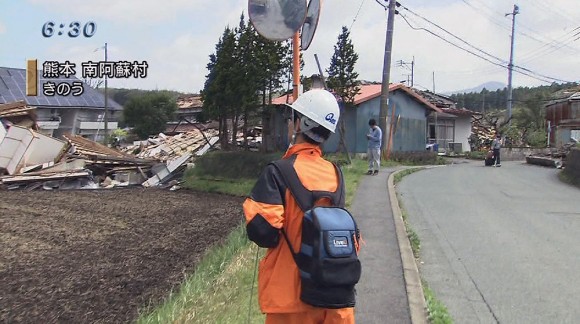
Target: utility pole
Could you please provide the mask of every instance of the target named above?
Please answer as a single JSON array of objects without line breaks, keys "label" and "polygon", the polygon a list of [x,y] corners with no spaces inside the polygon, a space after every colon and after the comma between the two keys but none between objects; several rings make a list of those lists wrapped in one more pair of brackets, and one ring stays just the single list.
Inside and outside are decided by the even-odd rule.
[{"label": "utility pole", "polygon": [[435,90],[435,71],[433,71],[432,76],[433,87],[433,91],[434,95],[436,93]]},{"label": "utility pole", "polygon": [[414,60],[414,55],[411,63],[411,87],[415,86],[414,85],[414,63],[415,65]]},{"label": "utility pole", "polygon": [[[104,144],[107,145],[108,133],[108,98],[107,89],[108,91],[107,75],[108,74],[104,73],[104,83],[105,87],[104,96],[104,103],[105,107],[104,114]],[[107,44],[106,42],[104,47],[105,59],[105,64],[107,64],[108,57],[107,48]]]},{"label": "utility pole", "polygon": [[410,83],[409,82],[406,84],[410,84],[410,87],[413,87],[414,85],[414,63],[415,65],[414,59],[414,55],[413,58],[411,62],[405,62],[402,60],[397,61],[397,66],[409,68],[409,63],[411,67],[410,69],[411,71],[410,78]]},{"label": "utility pole", "polygon": [[292,55],[293,77],[293,101],[297,100],[300,93],[300,35],[298,31],[294,33],[292,43],[293,48],[292,52],[293,56]]},{"label": "utility pole", "polygon": [[395,14],[396,8],[396,0],[390,0],[388,10],[388,16],[386,37],[384,59],[381,94],[380,109],[379,126],[382,131],[382,146],[383,156],[385,156],[387,139],[387,120],[389,96],[389,87],[391,63],[392,47]]},{"label": "utility pole", "polygon": [[510,59],[508,67],[508,96],[507,100],[508,120],[508,124],[511,128],[512,106],[513,101],[512,86],[513,60],[514,44],[515,20],[516,15],[519,14],[519,7],[514,4],[512,13],[505,14],[506,17],[512,14],[512,21],[511,42]]},{"label": "utility pole", "polygon": [[[438,122],[438,114],[436,110],[434,113],[435,126],[434,126],[435,144],[438,144]],[[434,70],[432,75],[433,87],[433,93],[435,96],[435,72]]]}]

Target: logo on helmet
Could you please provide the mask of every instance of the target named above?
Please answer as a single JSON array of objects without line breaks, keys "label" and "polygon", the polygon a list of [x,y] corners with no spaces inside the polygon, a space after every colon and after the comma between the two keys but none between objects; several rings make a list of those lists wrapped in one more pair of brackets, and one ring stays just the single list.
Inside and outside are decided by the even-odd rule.
[{"label": "logo on helmet", "polygon": [[332,124],[336,124],[336,119],[334,117],[334,113],[330,113],[325,116],[325,120],[331,123]]}]

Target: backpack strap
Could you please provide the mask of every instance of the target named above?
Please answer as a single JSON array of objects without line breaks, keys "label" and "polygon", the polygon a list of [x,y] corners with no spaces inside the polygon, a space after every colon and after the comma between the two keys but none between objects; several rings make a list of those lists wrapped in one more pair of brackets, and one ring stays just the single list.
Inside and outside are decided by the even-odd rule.
[{"label": "backpack strap", "polygon": [[[324,191],[311,191],[305,188],[301,182],[294,168],[294,165],[297,155],[292,155],[291,157],[271,162],[270,164],[274,166],[281,175],[284,181],[301,210],[305,212],[311,209],[316,201],[321,198],[327,197],[331,199],[333,205],[339,207],[344,207],[345,203],[345,185],[342,170],[333,162],[339,181],[338,189],[334,192]],[[297,259],[298,253],[294,251],[289,239],[283,227],[281,231],[295,260],[297,264],[301,264]]]},{"label": "backpack strap", "polygon": [[333,206],[340,207],[344,207],[345,203],[345,186],[342,171],[337,165],[333,163],[339,182],[336,192],[322,191],[317,190],[311,191],[305,188],[301,182],[294,168],[294,165],[297,155],[290,156],[290,158],[278,160],[271,163],[279,172],[283,177],[284,181],[301,210],[304,212],[313,208],[315,202],[322,198],[327,197],[331,199]]}]

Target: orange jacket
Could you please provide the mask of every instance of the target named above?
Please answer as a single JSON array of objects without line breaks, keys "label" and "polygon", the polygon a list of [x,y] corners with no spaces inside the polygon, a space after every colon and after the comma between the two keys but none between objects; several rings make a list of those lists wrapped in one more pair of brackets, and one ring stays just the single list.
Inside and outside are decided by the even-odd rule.
[{"label": "orange jacket", "polygon": [[[270,165],[264,171],[253,189],[250,197],[243,204],[249,238],[260,246],[268,248],[267,255],[260,261],[259,268],[258,285],[259,301],[262,312],[267,313],[291,313],[308,311],[311,307],[300,301],[300,283],[299,272],[287,243],[281,235],[280,230],[283,226],[295,251],[300,250],[302,220],[303,214],[284,182],[282,177],[276,169]],[[334,192],[338,188],[339,180],[334,167],[332,163],[322,158],[322,153],[319,146],[302,142],[293,146],[285,153],[284,158],[297,154],[294,167],[303,185],[309,190],[317,190]],[[328,205],[329,201],[318,204]]]}]

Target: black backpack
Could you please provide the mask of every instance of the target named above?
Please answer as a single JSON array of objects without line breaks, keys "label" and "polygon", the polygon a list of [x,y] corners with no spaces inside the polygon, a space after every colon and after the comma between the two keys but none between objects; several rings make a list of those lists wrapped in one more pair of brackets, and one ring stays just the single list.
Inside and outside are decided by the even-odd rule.
[{"label": "black backpack", "polygon": [[[355,286],[361,275],[361,264],[356,250],[360,237],[359,230],[353,217],[344,207],[345,202],[343,174],[339,167],[335,166],[340,183],[336,192],[318,191],[310,191],[303,186],[293,166],[294,158],[271,162],[279,171],[298,205],[304,213],[302,228],[302,239],[300,251],[295,252],[283,228],[283,235],[293,255],[295,261],[299,269],[301,282],[301,300],[305,303],[313,306],[325,308],[342,308],[355,306]],[[329,198],[332,203],[331,207],[321,206],[313,207],[320,198]]]}]

